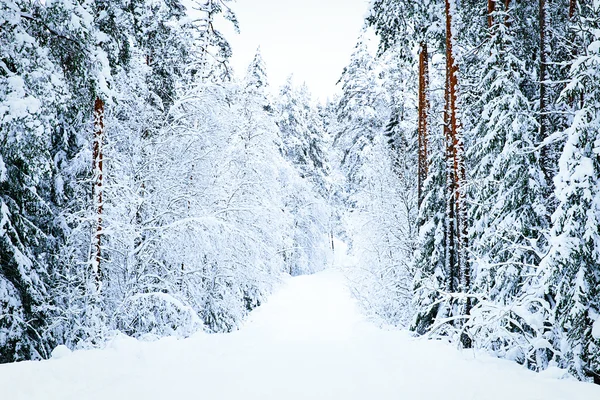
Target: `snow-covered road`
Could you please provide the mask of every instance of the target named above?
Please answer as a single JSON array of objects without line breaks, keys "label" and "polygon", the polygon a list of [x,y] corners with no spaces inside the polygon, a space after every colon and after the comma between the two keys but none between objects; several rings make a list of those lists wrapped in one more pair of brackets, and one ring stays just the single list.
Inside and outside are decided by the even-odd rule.
[{"label": "snow-covered road", "polygon": [[296,400],[340,399],[383,400],[451,399],[554,400],[600,399],[600,386],[553,378],[548,374],[534,374],[511,362],[459,351],[443,343],[412,339],[406,333],[381,330],[365,321],[358,311],[339,272],[330,270],[314,275],[290,279],[261,307],[253,312],[243,328],[231,334],[199,335],[185,340],[167,339],[156,342],[140,342],[126,338],[115,339],[106,350],[81,351],[47,361],[0,365],[0,399],[81,400],[219,399]]}]

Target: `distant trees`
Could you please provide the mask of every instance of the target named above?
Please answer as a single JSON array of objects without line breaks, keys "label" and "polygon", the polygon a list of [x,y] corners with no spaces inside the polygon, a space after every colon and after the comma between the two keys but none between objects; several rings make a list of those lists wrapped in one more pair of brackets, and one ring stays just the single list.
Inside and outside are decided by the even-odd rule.
[{"label": "distant trees", "polygon": [[417,197],[415,176],[418,170],[417,134],[412,129],[418,118],[416,107],[419,100],[410,90],[417,89],[418,78],[417,71],[405,71],[405,59],[393,52],[386,53],[382,60],[378,60],[370,53],[368,38],[361,35],[350,62],[341,77],[342,93],[338,101],[337,122],[329,128],[333,138],[332,164],[337,173],[341,173],[345,179],[340,191],[342,204],[347,210],[344,214],[343,221],[353,249],[360,263],[360,268],[351,271],[350,278],[354,283],[355,294],[360,301],[367,305],[371,315],[399,325],[405,325],[411,314],[406,310],[411,308],[410,259],[416,237]]},{"label": "distant trees", "polygon": [[331,184],[328,154],[328,140],[322,117],[312,100],[306,85],[295,87],[290,76],[280,90],[273,109],[280,139],[280,153],[300,174],[300,180],[287,174],[282,177],[289,190],[284,198],[285,206],[293,225],[293,235],[287,238],[287,245],[284,254],[289,273],[295,275],[310,273],[320,268],[318,260],[326,258],[330,249],[326,238],[330,231],[329,193]]}]

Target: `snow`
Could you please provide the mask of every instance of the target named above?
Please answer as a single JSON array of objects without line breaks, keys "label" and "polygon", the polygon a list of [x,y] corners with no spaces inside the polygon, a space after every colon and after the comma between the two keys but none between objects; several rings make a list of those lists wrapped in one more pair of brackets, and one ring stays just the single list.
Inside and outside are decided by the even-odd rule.
[{"label": "snow", "polygon": [[51,353],[51,358],[54,359],[58,359],[63,358],[71,354],[72,352],[67,346],[63,345],[58,345]]},{"label": "snow", "polygon": [[0,156],[0,182],[5,182],[7,179],[7,171],[6,166],[1,155]]},{"label": "snow", "polygon": [[592,335],[595,339],[600,340],[600,316],[599,316],[594,323],[592,327]]},{"label": "snow", "polygon": [[330,269],[314,275],[291,278],[262,306],[253,312],[241,330],[228,334],[199,334],[184,340],[170,338],[145,343],[119,334],[106,349],[69,352],[61,348],[54,351],[52,360],[0,365],[0,398],[13,400],[124,399],[279,399],[345,399],[446,399],[519,399],[570,400],[600,398],[600,386],[556,378],[564,375],[560,370],[545,374],[536,374],[508,361],[458,350],[444,343],[412,338],[405,332],[382,330],[367,322],[360,313],[345,284],[345,279],[338,270]]},{"label": "snow", "polygon": [[0,120],[4,124],[6,124],[17,119],[26,117],[30,114],[35,114],[40,110],[41,104],[39,100],[33,96],[27,95],[23,78],[17,75],[13,75],[6,78],[5,81],[6,87],[10,90],[6,96],[5,100],[0,103]]}]

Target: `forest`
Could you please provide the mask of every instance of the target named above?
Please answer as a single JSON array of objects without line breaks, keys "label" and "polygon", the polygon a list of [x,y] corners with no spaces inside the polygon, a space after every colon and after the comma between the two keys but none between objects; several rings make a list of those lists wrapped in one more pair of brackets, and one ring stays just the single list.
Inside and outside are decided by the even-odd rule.
[{"label": "forest", "polygon": [[326,101],[314,99],[308,87],[290,77],[282,87],[272,89],[260,48],[245,72],[232,70],[232,50],[222,27],[240,29],[232,0],[0,0],[0,363],[51,358],[55,348],[99,349],[119,334],[148,342],[170,336],[189,338],[200,332],[215,334],[238,331],[255,308],[260,309],[289,276],[312,275],[331,266],[341,243],[347,244],[354,263],[342,267],[352,297],[371,324],[511,360],[533,371],[560,369],[578,380],[600,384],[600,0],[370,0],[361,35],[338,83],[340,93]]}]

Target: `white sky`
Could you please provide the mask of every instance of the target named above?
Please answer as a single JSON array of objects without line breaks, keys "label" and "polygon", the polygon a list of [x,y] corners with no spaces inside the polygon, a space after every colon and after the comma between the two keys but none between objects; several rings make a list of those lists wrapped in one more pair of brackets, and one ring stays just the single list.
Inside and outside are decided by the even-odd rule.
[{"label": "white sky", "polygon": [[237,35],[228,29],[222,29],[232,46],[234,52],[232,62],[235,71],[240,75],[244,74],[259,45],[266,64],[270,84],[275,91],[283,84],[288,76],[293,73],[295,83],[300,84],[306,81],[314,97],[324,100],[337,91],[335,85],[347,63],[364,22],[364,16],[368,6],[369,0],[237,0],[232,5],[240,23],[241,34]]}]

